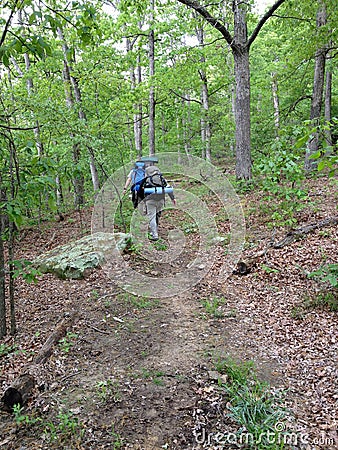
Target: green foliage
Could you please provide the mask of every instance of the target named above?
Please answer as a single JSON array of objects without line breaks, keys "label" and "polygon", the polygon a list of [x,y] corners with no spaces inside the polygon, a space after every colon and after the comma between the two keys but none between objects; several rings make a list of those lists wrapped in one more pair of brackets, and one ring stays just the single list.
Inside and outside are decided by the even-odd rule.
[{"label": "green foliage", "polygon": [[143,368],[142,371],[142,377],[146,379],[150,379],[153,383],[159,386],[159,385],[163,385],[163,376],[165,375],[164,372],[156,370],[150,370]]},{"label": "green foliage", "polygon": [[27,260],[22,259],[20,260],[16,260],[12,261],[12,263],[15,269],[13,273],[14,278],[22,277],[26,282],[30,283],[32,282],[36,283],[38,282],[38,278],[37,277],[41,275],[41,272],[37,269],[34,266],[32,262]]},{"label": "green foliage", "polygon": [[249,377],[253,370],[254,366],[252,361],[237,362],[233,358],[229,357],[225,359],[218,359],[215,365],[216,370],[220,373],[228,376],[229,380],[232,384],[242,385],[246,384]]},{"label": "green foliage", "polygon": [[202,304],[207,314],[215,318],[222,318],[224,315],[223,311],[221,310],[221,306],[224,305],[225,301],[226,300],[222,297],[218,297],[216,296],[209,299],[202,300]]},{"label": "green foliage", "polygon": [[279,273],[279,270],[272,268],[264,264],[261,264],[261,267],[263,271],[269,274],[272,273]]},{"label": "green foliage", "polygon": [[16,349],[16,347],[14,346],[12,346],[2,343],[0,345],[0,358],[5,356],[15,351]]},{"label": "green foliage", "polygon": [[323,266],[317,270],[310,273],[308,275],[309,278],[314,278],[321,282],[322,283],[329,283],[333,288],[337,288],[338,286],[338,264],[328,264]]},{"label": "green foliage", "polygon": [[44,432],[49,442],[66,442],[74,440],[81,440],[85,433],[85,429],[83,425],[79,422],[78,418],[74,417],[71,412],[60,412],[58,415],[56,420],[47,422],[44,427]]},{"label": "green foliage", "polygon": [[288,140],[279,139],[270,145],[268,153],[259,159],[255,165],[256,172],[262,177],[261,185],[263,189],[277,195],[279,194],[287,196],[287,193],[284,194],[283,190],[282,183],[291,183],[293,187],[299,184],[304,178],[302,155],[292,152]]},{"label": "green foliage", "polygon": [[245,433],[248,438],[248,442],[249,448],[256,449],[256,443],[259,443],[259,449],[282,450],[284,447],[283,439],[280,439],[280,433],[277,426],[283,423],[286,417],[285,411],[282,405],[282,397],[276,393],[265,383],[257,379],[252,362],[237,362],[231,358],[223,360],[219,360],[216,365],[217,371],[227,375],[227,381],[226,383],[220,379],[219,384],[226,393],[228,397],[228,405],[229,415],[242,427],[238,432],[240,438],[242,433]]},{"label": "green foliage", "polygon": [[327,133],[333,134],[333,135],[337,133],[338,125],[338,119],[333,117],[330,123],[323,123],[316,127],[311,127],[311,123],[308,121],[303,122],[309,127],[306,131],[297,141],[295,147],[298,148],[303,148],[304,152],[306,149],[306,143],[310,140],[314,133],[318,133],[319,137],[320,149],[309,157],[311,159],[317,162],[317,167],[318,171],[327,171],[329,177],[333,177],[337,171],[338,163],[338,156],[335,150],[335,148],[330,145],[329,146]]},{"label": "green foliage", "polygon": [[112,443],[110,444],[113,446],[112,449],[115,450],[121,449],[123,444],[123,440],[119,434],[115,431],[115,428],[114,423],[111,428],[111,432],[110,433],[113,439]]},{"label": "green foliage", "polygon": [[59,341],[59,346],[62,352],[67,353],[68,353],[74,344],[74,338],[75,340],[78,336],[77,334],[69,332],[67,332],[67,336],[63,338]]},{"label": "green foliage", "polygon": [[14,419],[17,425],[20,426],[24,425],[28,426],[43,422],[41,421],[43,420],[39,417],[35,417],[32,415],[22,413],[24,412],[24,407],[19,405],[20,404],[17,404],[13,406],[13,411]]},{"label": "green foliage", "polygon": [[97,383],[96,387],[99,398],[104,402],[109,402],[107,401],[111,400],[115,402],[120,402],[121,400],[121,393],[119,389],[119,383],[111,379],[107,379],[109,380],[102,381]]},{"label": "green foliage", "polygon": [[310,311],[319,309],[320,310],[327,310],[331,312],[338,312],[338,294],[337,289],[332,289],[330,290],[322,290],[318,293],[310,295],[306,295],[300,304],[293,307],[291,311],[291,317],[298,320],[303,320],[306,314]]}]

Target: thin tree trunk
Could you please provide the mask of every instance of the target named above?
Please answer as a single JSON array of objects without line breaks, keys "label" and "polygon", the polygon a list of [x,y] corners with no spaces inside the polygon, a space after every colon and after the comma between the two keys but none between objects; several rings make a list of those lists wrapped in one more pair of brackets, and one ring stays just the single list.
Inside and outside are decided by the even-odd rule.
[{"label": "thin tree trunk", "polygon": [[[182,99],[182,114],[181,119],[182,137],[182,141],[185,151],[186,154],[189,158],[190,154],[190,142],[188,130],[188,124],[189,112],[188,114],[188,118],[186,118],[185,113],[185,107],[187,103],[189,109],[190,105],[190,101],[185,99]],[[179,132],[179,121],[177,126],[178,130],[178,134]],[[186,98],[189,98],[189,95],[187,94]]]},{"label": "thin tree trunk", "polygon": [[[8,254],[9,264],[9,289],[10,311],[10,331],[13,336],[16,332],[15,305],[15,297],[14,274],[13,276],[14,268],[13,262],[14,258],[14,243],[15,239],[14,234],[14,223],[10,219],[9,224]],[[11,200],[15,200],[15,151],[14,142],[10,141],[10,148],[9,168],[10,176],[10,184]]]},{"label": "thin tree trunk", "polygon": [[[66,99],[66,103],[69,109],[74,108],[74,101],[71,75],[70,71],[70,67],[68,63],[68,55],[69,51],[68,47],[65,42],[62,29],[58,28],[57,32],[60,40],[62,42],[62,46],[64,57],[64,68],[63,72],[64,86]],[[76,207],[81,207],[84,203],[84,178],[82,173],[78,169],[73,177],[74,195],[75,195],[74,202]],[[80,145],[78,143],[74,143],[73,146],[72,154],[75,167],[79,165],[81,153]],[[74,138],[74,134],[71,132],[70,134],[72,138]]]},{"label": "thin tree trunk", "polygon": [[[0,219],[0,339],[4,337],[7,333],[6,316],[6,300],[5,279],[5,266],[4,247],[3,243],[4,223],[4,216],[1,214]],[[3,202],[3,193],[1,189],[1,199]]]},{"label": "thin tree trunk", "polygon": [[56,185],[56,203],[58,210],[60,210],[62,206],[63,202],[63,196],[62,187],[59,174],[58,176],[57,174],[55,181]]},{"label": "thin tree trunk", "polygon": [[326,82],[325,95],[324,110],[325,120],[327,127],[325,131],[326,142],[328,147],[332,147],[333,142],[332,141],[331,123],[332,117],[332,73],[329,69],[326,72]]},{"label": "thin tree trunk", "polygon": [[[323,96],[325,76],[326,48],[320,48],[316,51],[315,60],[315,64],[312,99],[311,105],[310,118],[313,127],[319,127],[321,115]],[[305,157],[305,170],[308,171],[314,170],[317,166],[317,161],[310,157],[317,152],[319,148],[319,130],[313,133],[313,135],[307,143],[307,149]],[[319,0],[319,8],[317,14],[316,24],[318,29],[326,24],[327,17],[325,3],[321,0]]]},{"label": "thin tree trunk", "polygon": [[[40,126],[38,120],[34,120],[35,122],[34,132],[38,156],[41,156],[43,153],[43,144],[40,137]],[[26,82],[28,95],[32,95],[34,86],[33,83],[33,79],[30,77],[28,77]],[[30,69],[30,62],[29,55],[26,53],[23,54],[24,58],[26,71],[28,73]],[[21,25],[23,25],[22,14],[22,10],[18,10],[18,20]],[[21,70],[18,65],[17,63],[15,66],[20,76],[24,76]],[[14,60],[14,58],[11,59]]]},{"label": "thin tree trunk", "polygon": [[[202,152],[202,158],[206,157],[205,158],[210,161],[211,157],[211,127],[209,119],[209,103],[208,82],[207,77],[205,72],[202,68],[199,73],[202,83],[201,88],[201,102],[202,106],[201,125]],[[198,42],[202,49],[204,45],[204,30],[202,25],[196,29],[196,34]],[[206,60],[203,54],[200,59],[201,63],[204,64]]]},{"label": "thin tree trunk", "polygon": [[[140,103],[137,105],[135,105],[135,110],[137,111],[134,116],[134,126],[135,144],[136,152],[139,159],[142,155],[143,139],[142,141],[143,136],[142,131],[143,133],[142,110],[142,104]],[[142,72],[140,60],[140,59],[139,55],[137,59],[138,60],[138,64],[136,70],[136,75],[137,73],[136,80],[138,85],[140,85],[142,81]]]},{"label": "thin tree trunk", "polygon": [[[95,160],[93,148],[88,150],[89,156],[89,162],[91,175],[94,194],[96,196],[100,190],[100,186],[98,173]],[[82,107],[82,98],[80,88],[77,79],[71,75],[70,78],[73,88],[75,101],[78,106],[78,116],[80,120],[86,121],[86,116],[84,111]]]},{"label": "thin tree trunk", "polygon": [[280,109],[279,105],[278,86],[277,74],[273,73],[271,74],[272,80],[272,95],[274,111],[275,126],[276,134],[276,139],[279,139],[280,123]]},{"label": "thin tree trunk", "polygon": [[154,82],[153,78],[155,74],[155,36],[153,26],[154,28],[154,8],[155,10],[154,0],[150,0],[150,20],[149,43],[149,74],[151,79],[151,83],[149,91],[149,155],[154,157],[155,153],[155,91]]},{"label": "thin tree trunk", "polygon": [[[37,151],[39,158],[43,153],[43,144],[41,140],[40,133],[40,128],[39,121],[35,119],[35,126],[33,131],[34,131],[35,138]],[[27,91],[29,95],[32,95],[33,89],[33,81],[31,77],[28,77],[27,82]],[[26,71],[27,72],[29,72],[30,68],[30,62],[29,55],[25,52],[24,56]]]},{"label": "thin tree trunk", "polygon": [[[137,104],[137,102],[134,106],[133,125],[134,137],[135,149],[139,159],[142,155],[142,103]],[[131,89],[134,90],[142,81],[142,74],[140,62],[140,57],[138,54],[137,59],[137,65],[136,69],[132,66],[130,69],[130,75]],[[132,42],[129,36],[126,40],[126,47],[127,53],[132,51],[136,40]],[[141,23],[140,26],[141,29]]]}]

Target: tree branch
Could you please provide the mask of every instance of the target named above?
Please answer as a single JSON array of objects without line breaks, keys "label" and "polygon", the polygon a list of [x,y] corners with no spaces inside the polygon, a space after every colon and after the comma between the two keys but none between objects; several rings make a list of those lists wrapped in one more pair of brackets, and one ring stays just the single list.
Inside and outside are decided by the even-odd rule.
[{"label": "tree branch", "polygon": [[[193,9],[198,12],[201,16],[205,18],[207,22],[220,32],[231,47],[233,46],[233,38],[225,26],[217,19],[212,16],[211,15],[206,9],[206,8],[201,5],[195,1],[191,0],[177,0],[181,3]],[[284,0],[278,0],[281,1],[286,1]]]},{"label": "tree branch", "polygon": [[253,43],[257,36],[263,26],[267,21],[273,14],[286,0],[278,0],[265,14],[261,19],[257,25],[255,29],[251,35],[247,43],[248,48],[250,48],[251,44]]},{"label": "tree branch", "polygon": [[22,131],[33,130],[37,127],[14,127],[8,126],[1,124],[0,123],[0,128],[3,128],[12,131]]},{"label": "tree branch", "polygon": [[184,96],[181,95],[174,91],[175,90],[170,89],[170,92],[174,94],[176,96],[183,100],[188,102],[189,101],[198,103],[200,105],[202,104],[201,101],[194,99],[189,98],[189,99]]},{"label": "tree branch", "polygon": [[16,8],[19,1],[20,0],[16,0],[11,10],[10,16],[8,18],[5,25],[2,35],[0,39],[0,47],[2,46],[4,42],[9,29],[10,24],[13,17],[15,13]]}]

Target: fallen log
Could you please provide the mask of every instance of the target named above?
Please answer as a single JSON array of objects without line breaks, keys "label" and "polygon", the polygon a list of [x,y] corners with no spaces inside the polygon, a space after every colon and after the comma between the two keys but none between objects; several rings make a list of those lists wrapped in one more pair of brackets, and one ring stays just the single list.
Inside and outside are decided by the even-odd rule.
[{"label": "fallen log", "polygon": [[262,251],[261,251],[245,260],[239,261],[236,266],[236,267],[233,272],[233,274],[238,275],[245,275],[250,273],[253,269],[258,261],[261,257],[266,255],[267,251],[267,249]]},{"label": "fallen log", "polygon": [[2,409],[8,412],[13,412],[14,405],[18,404],[20,406],[25,405],[30,397],[37,383],[36,377],[34,375],[34,368],[37,366],[46,362],[52,353],[54,345],[58,343],[61,338],[65,336],[67,331],[73,324],[77,311],[74,311],[62,320],[62,321],[55,329],[53,333],[48,338],[38,353],[30,364],[25,366],[22,372],[5,391],[1,399]]},{"label": "fallen log", "polygon": [[337,225],[338,223],[338,216],[335,217],[324,219],[318,222],[305,225],[289,232],[279,241],[275,244],[272,240],[266,248],[266,249],[248,257],[246,260],[242,260],[237,263],[236,267],[233,272],[233,274],[238,275],[244,275],[248,274],[253,270],[259,259],[267,254],[268,250],[272,248],[276,249],[280,249],[288,245],[306,235],[321,228]]},{"label": "fallen log", "polygon": [[305,235],[310,233],[318,229],[323,228],[329,226],[333,226],[338,224],[338,216],[335,217],[324,219],[318,222],[306,225],[295,230],[289,232],[278,242],[272,245],[273,248],[279,249],[284,247],[290,244],[294,241],[300,238]]}]

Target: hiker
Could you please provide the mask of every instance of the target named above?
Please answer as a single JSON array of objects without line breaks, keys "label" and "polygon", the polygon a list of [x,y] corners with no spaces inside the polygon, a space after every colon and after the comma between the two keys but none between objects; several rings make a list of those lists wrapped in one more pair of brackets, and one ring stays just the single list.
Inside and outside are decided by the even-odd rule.
[{"label": "hiker", "polygon": [[141,161],[136,161],[134,168],[130,172],[127,177],[127,179],[123,190],[123,194],[125,194],[130,184],[131,184],[132,200],[135,210],[138,205],[143,199],[143,193],[141,189],[141,185],[145,177],[145,162]]},{"label": "hiker", "polygon": [[168,194],[173,204],[176,205],[175,197],[172,188],[167,185],[167,182],[161,173],[158,167],[154,165],[152,165],[145,168],[145,178],[142,184],[142,188],[144,192],[144,201],[146,208],[146,213],[149,220],[150,234],[150,240],[158,240],[158,221],[162,210],[165,204],[165,195]]},{"label": "hiker", "polygon": [[150,156],[146,157],[141,157],[136,161],[133,169],[129,172],[123,191],[123,195],[126,193],[129,186],[131,183],[132,201],[135,209],[137,208],[139,203],[143,200],[144,196],[141,188],[141,184],[145,178],[145,168],[150,165],[158,163],[158,158],[155,156]]}]

